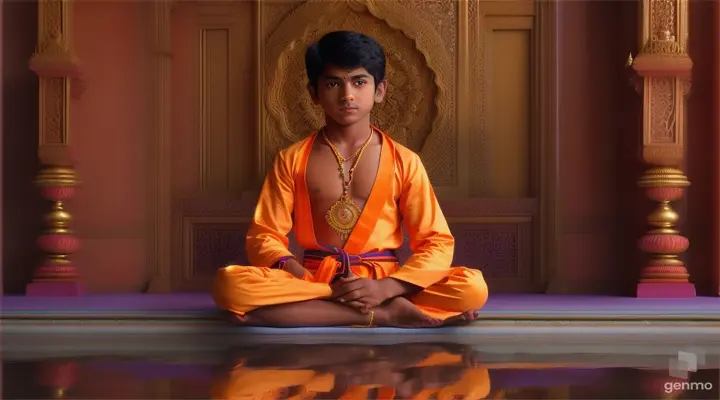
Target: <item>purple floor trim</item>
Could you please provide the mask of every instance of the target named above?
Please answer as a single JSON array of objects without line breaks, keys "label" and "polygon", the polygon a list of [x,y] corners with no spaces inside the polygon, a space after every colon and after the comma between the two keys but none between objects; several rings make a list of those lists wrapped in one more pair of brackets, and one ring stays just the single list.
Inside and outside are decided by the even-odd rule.
[{"label": "purple floor trim", "polygon": [[3,311],[41,311],[45,310],[84,311],[88,312],[95,311],[185,311],[206,311],[216,309],[210,294],[180,293],[167,295],[145,294],[127,294],[89,295],[81,297],[61,297],[57,298],[43,297],[3,296],[0,305]]},{"label": "purple floor trim", "polygon": [[492,387],[497,388],[513,389],[525,387],[546,387],[576,385],[591,385],[610,375],[612,369],[594,368],[590,369],[576,368],[554,368],[533,370],[511,369],[490,370],[490,380]]},{"label": "purple floor trim", "polygon": [[93,369],[133,374],[138,378],[145,380],[160,379],[179,379],[197,381],[212,381],[214,371],[212,365],[184,364],[172,364],[166,363],[144,362],[140,361],[136,362],[119,362],[100,363],[86,363]]},{"label": "purple floor trim", "polygon": [[[720,316],[720,298],[700,297],[689,299],[641,299],[629,297],[595,296],[518,295],[492,295],[480,314],[487,316],[536,315],[584,315],[607,316],[658,315],[681,315]],[[59,312],[65,314],[137,314],[208,315],[216,313],[215,307],[210,295],[203,293],[180,293],[167,295],[147,294],[131,294],[89,295],[81,297],[52,298],[15,296],[5,296],[1,298],[0,309],[3,315],[41,314]]]}]

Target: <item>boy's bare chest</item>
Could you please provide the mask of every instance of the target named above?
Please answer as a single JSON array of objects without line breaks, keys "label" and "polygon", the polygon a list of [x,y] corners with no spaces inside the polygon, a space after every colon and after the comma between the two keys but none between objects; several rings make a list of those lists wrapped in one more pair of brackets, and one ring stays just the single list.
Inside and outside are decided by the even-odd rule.
[{"label": "boy's bare chest", "polygon": [[[344,178],[339,170],[338,160],[327,146],[316,146],[312,151],[308,160],[306,178],[308,190],[312,201],[316,204],[335,201],[343,194],[343,178],[346,182],[350,179],[349,172],[355,161],[354,159],[344,163]],[[371,144],[365,150],[355,168],[348,189],[348,194],[356,200],[363,202],[367,200],[373,188],[379,168],[381,146]]]}]

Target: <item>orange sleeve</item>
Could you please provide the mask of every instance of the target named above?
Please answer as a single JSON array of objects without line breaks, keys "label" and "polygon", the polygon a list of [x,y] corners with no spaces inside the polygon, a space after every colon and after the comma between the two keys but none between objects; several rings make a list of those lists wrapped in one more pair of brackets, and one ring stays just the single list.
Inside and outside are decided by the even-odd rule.
[{"label": "orange sleeve", "polygon": [[294,205],[295,185],[290,164],[282,151],[276,157],[272,167],[266,176],[246,239],[246,253],[251,264],[260,267],[270,267],[277,262],[289,258],[293,258],[293,254],[289,251],[289,240],[287,236],[293,226],[292,214]]},{"label": "orange sleeve", "polygon": [[446,277],[453,259],[455,242],[437,199],[430,180],[419,156],[414,154],[403,164],[403,187],[399,201],[399,206],[406,231],[409,235],[412,254],[401,268],[390,277],[424,288],[428,287]]}]

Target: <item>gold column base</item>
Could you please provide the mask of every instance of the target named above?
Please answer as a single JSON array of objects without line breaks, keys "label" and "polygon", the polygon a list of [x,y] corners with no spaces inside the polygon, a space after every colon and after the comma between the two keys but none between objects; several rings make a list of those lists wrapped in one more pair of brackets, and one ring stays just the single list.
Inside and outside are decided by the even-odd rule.
[{"label": "gold column base", "polygon": [[79,295],[85,292],[79,281],[79,273],[69,257],[79,248],[79,241],[70,229],[72,217],[64,208],[65,202],[72,198],[79,183],[73,168],[66,166],[45,166],[37,176],[36,184],[40,189],[42,196],[52,202],[51,210],[44,217],[46,228],[42,235],[38,238],[38,247],[46,254],[42,263],[35,271],[32,283],[27,286],[27,295],[50,296]]},{"label": "gold column base", "polygon": [[680,234],[676,227],[680,216],[671,208],[671,202],[680,199],[690,183],[680,169],[665,167],[654,167],[647,170],[638,181],[638,186],[644,189],[647,197],[658,203],[657,208],[647,216],[647,222],[652,228],[637,241],[639,249],[650,256],[641,273],[638,289],[638,297],[695,297],[695,288],[689,281],[689,276],[686,266],[678,257],[689,248],[689,240]]}]

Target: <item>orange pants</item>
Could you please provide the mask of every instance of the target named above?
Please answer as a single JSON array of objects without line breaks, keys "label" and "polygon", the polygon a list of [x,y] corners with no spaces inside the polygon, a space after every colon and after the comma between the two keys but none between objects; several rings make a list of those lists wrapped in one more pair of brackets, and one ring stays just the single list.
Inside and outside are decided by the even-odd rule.
[{"label": "orange pants", "polygon": [[[332,290],[327,281],[327,274],[306,275],[302,280],[283,270],[260,267],[232,265],[218,270],[214,283],[213,292],[214,300],[219,308],[241,315],[260,307],[327,298],[331,296]],[[487,301],[488,289],[481,271],[464,267],[452,267],[446,277],[418,293],[407,298],[428,315],[435,318],[444,319],[461,314],[467,311],[480,309]],[[353,273],[361,277],[379,279],[387,277],[398,268],[397,263],[381,263],[371,262],[361,265],[351,266]],[[335,267],[336,261],[331,257],[327,257],[317,270],[321,271],[327,267]],[[324,276],[323,281],[318,281],[315,276]]]}]

